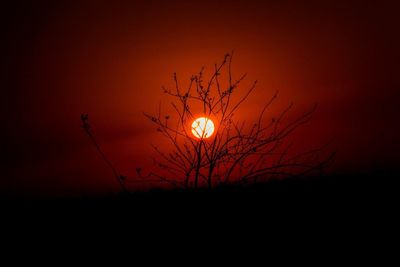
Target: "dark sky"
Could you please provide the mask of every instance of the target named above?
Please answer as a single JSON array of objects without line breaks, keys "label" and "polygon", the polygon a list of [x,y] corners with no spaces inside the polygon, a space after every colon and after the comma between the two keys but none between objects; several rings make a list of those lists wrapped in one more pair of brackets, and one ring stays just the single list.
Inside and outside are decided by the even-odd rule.
[{"label": "dark sky", "polygon": [[154,112],[163,96],[160,89],[161,85],[171,85],[174,70],[184,80],[204,66],[212,67],[227,52],[235,49],[234,70],[236,74],[249,72],[249,81],[257,79],[259,83],[255,96],[249,100],[242,116],[251,117],[255,106],[260,105],[276,90],[280,91],[279,103],[283,106],[292,100],[300,110],[318,101],[319,107],[313,120],[302,132],[307,144],[310,140],[319,144],[333,140],[332,149],[338,152],[335,169],[339,171],[365,172],[373,168],[391,169],[398,166],[400,86],[399,72],[400,68],[400,21],[395,1],[248,1],[181,1],[26,1],[2,7],[1,135],[2,168],[0,186],[0,194],[32,195],[89,194],[95,192],[111,193],[117,190],[117,185],[80,127],[79,115],[83,112],[89,113],[96,134],[104,149],[122,172],[132,175],[137,166],[150,166],[150,144],[159,141],[154,128],[142,115],[143,111]]}]

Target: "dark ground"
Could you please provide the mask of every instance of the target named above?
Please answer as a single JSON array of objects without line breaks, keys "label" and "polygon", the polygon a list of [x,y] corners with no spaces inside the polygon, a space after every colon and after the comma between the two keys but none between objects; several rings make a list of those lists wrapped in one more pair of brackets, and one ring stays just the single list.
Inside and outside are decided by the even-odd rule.
[{"label": "dark ground", "polygon": [[[396,241],[398,204],[397,174],[392,172],[378,172],[357,176],[338,175],[277,181],[245,187],[232,187],[219,188],[212,191],[203,190],[195,191],[156,191],[111,197],[32,199],[2,199],[0,233],[16,244],[15,248],[19,249],[21,242],[29,241],[29,250],[44,239],[51,248],[52,244],[63,243],[86,247],[82,240],[86,240],[90,246],[101,247],[105,244],[115,250],[126,249],[137,245],[146,250],[156,247],[174,249],[174,242],[180,240],[179,246],[189,250],[186,244],[195,244],[219,251],[219,242],[240,249],[254,247],[263,248],[267,245],[277,248],[285,248],[289,246],[297,250],[308,244],[333,256],[337,256],[337,250],[345,250],[354,255],[353,249],[360,250],[362,257],[366,257],[360,248],[367,249],[375,252],[384,245],[387,254],[394,249],[388,244]],[[333,246],[334,250],[329,249],[326,245]]]},{"label": "dark ground", "polygon": [[397,183],[398,175],[394,172],[379,172],[360,175],[336,175],[302,178],[298,177],[280,181],[278,180],[246,186],[228,186],[216,188],[211,191],[204,189],[186,191],[182,190],[157,190],[110,196],[47,198],[38,199],[20,198],[4,198],[1,205],[3,211],[20,213],[57,214],[67,213],[71,215],[82,213],[87,215],[94,214],[113,213],[126,215],[145,214],[160,215],[167,212],[184,214],[197,213],[202,213],[206,214],[214,212],[219,215],[232,213],[251,213],[258,214],[287,210],[288,212],[313,211],[320,213],[331,213],[329,212],[355,214],[361,212],[383,212],[387,209],[397,206],[398,190]]}]

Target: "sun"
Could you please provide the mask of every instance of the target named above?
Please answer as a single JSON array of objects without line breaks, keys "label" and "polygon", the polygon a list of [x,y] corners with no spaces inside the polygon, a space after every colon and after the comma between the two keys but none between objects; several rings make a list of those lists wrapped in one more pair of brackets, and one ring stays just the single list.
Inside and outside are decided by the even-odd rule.
[{"label": "sun", "polygon": [[197,138],[201,139],[205,139],[211,137],[214,132],[215,128],[213,121],[209,118],[205,117],[199,117],[193,121],[191,128],[192,134]]}]

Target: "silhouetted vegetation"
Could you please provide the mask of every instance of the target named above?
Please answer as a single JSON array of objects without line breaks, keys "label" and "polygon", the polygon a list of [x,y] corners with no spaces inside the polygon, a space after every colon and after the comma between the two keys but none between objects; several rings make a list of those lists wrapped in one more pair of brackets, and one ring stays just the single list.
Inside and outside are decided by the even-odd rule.
[{"label": "silhouetted vegetation", "polygon": [[[293,104],[289,104],[276,118],[267,113],[278,96],[278,92],[273,93],[271,97],[261,109],[255,121],[239,121],[235,115],[241,112],[242,105],[252,93],[256,87],[257,81],[253,82],[250,87],[244,90],[240,88],[247,75],[243,74],[236,79],[232,73],[232,63],[233,53],[226,54],[221,64],[216,64],[207,80],[204,67],[196,74],[191,76],[187,87],[182,86],[175,72],[173,78],[175,86],[172,90],[162,86],[164,94],[172,98],[171,102],[175,115],[164,114],[160,107],[157,115],[145,114],[148,119],[157,126],[157,130],[166,138],[173,147],[172,151],[163,151],[154,145],[154,149],[158,156],[153,159],[160,171],[153,171],[145,177],[154,177],[182,188],[197,188],[203,186],[210,188],[223,184],[246,184],[274,178],[283,178],[306,175],[316,171],[321,172],[326,165],[332,158],[333,154],[325,158],[321,158],[320,149],[315,149],[294,154],[290,152],[290,144],[286,141],[288,136],[303,124],[309,121],[312,114],[316,110],[316,105],[300,115],[291,120],[287,120],[289,112],[293,109]],[[209,139],[204,130],[200,138],[196,138],[192,135],[190,126],[195,119],[200,116],[213,120],[217,126],[213,135]],[[138,172],[139,176],[143,178],[142,172]]]},{"label": "silhouetted vegetation", "polygon": [[[144,172],[139,166],[136,170],[137,177],[131,177],[127,180],[126,176],[120,174],[105,155],[96,141],[91,131],[87,114],[82,114],[81,119],[83,128],[94,144],[104,160],[111,169],[121,188],[125,192],[129,192],[125,183],[131,181],[146,183],[167,183],[176,188],[191,189],[220,187],[228,184],[241,186],[270,180],[309,175],[322,173],[327,164],[332,160],[333,154],[328,155],[321,153],[323,149],[313,149],[294,154],[290,149],[292,144],[287,142],[288,136],[301,126],[309,121],[316,108],[316,104],[297,116],[289,115],[293,108],[293,103],[282,109],[278,116],[274,117],[268,112],[278,96],[278,92],[274,92],[262,107],[255,121],[238,120],[236,115],[241,112],[243,104],[256,88],[257,81],[253,82],[248,89],[242,90],[241,86],[247,75],[243,74],[236,79],[232,73],[232,63],[233,53],[225,55],[220,64],[215,64],[208,79],[205,74],[205,67],[189,78],[188,86],[184,87],[178,79],[177,74],[173,74],[174,88],[170,89],[162,87],[164,94],[171,98],[171,104],[174,114],[164,114],[160,104],[157,116],[144,113],[148,119],[157,126],[157,130],[172,146],[171,151],[164,151],[156,146],[152,146],[157,155],[153,159],[157,170]],[[192,123],[199,115],[213,121],[216,126],[213,136],[207,136],[205,131],[198,133],[198,139],[192,133]]]}]

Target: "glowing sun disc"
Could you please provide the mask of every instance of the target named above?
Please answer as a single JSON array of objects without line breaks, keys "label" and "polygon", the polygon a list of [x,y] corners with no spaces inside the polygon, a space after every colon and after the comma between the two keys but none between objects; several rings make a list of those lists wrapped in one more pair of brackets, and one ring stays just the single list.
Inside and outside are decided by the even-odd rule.
[{"label": "glowing sun disc", "polygon": [[215,128],[214,124],[210,118],[204,117],[200,117],[193,121],[191,128],[192,133],[195,137],[200,139],[204,138],[208,138],[211,137],[215,129]]}]

